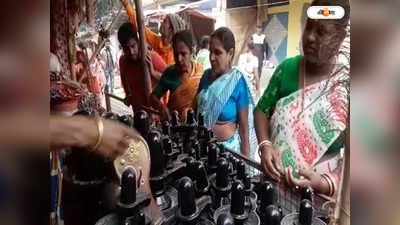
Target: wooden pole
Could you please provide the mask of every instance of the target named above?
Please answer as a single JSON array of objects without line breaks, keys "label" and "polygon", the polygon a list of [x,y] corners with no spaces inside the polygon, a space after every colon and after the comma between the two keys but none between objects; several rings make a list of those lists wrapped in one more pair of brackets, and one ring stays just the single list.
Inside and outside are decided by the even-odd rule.
[{"label": "wooden pole", "polygon": [[339,184],[339,187],[336,201],[336,205],[332,216],[329,225],[350,225],[350,192],[351,188],[350,181],[350,126],[349,118],[347,121],[347,129],[345,133],[345,146],[344,150],[343,167],[341,173],[341,180]]},{"label": "wooden pole", "polygon": [[145,29],[143,21],[143,17],[142,2],[141,0],[135,0],[135,6],[137,22],[138,27],[140,44],[141,56],[142,63],[144,71],[144,83],[145,91],[146,97],[145,95],[147,105],[149,105],[150,101],[151,87],[151,82],[149,69],[146,62],[147,49],[145,39],[146,41],[145,33]]},{"label": "wooden pole", "polygon": [[[245,33],[244,37],[245,37],[243,41],[240,45],[239,51],[238,54],[235,54],[233,62],[233,64],[237,64],[240,56],[243,52],[243,51],[247,45],[247,41],[250,37],[252,32],[254,32],[255,28],[255,23],[250,23],[252,24],[247,24],[246,32]],[[252,21],[257,22],[257,15],[255,14],[251,16],[255,19]],[[242,30],[244,30],[243,28]]]},{"label": "wooden pole", "polygon": [[340,200],[339,225],[350,225],[350,188],[351,190],[350,181],[350,127],[349,125],[346,134],[345,154],[344,159],[345,159],[344,166],[343,181],[341,193]]},{"label": "wooden pole", "polygon": [[260,19],[261,15],[262,8],[261,4],[261,0],[257,0],[257,15],[256,24],[257,26],[260,25],[261,21],[260,23],[261,17]]},{"label": "wooden pole", "polygon": [[265,0],[257,0],[257,25],[262,25],[267,19],[267,8],[268,10],[267,1]]}]

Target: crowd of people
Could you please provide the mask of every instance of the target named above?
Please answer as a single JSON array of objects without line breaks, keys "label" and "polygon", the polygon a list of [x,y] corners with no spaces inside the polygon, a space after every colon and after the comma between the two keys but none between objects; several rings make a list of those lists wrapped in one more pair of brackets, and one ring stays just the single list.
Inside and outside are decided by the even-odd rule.
[{"label": "crowd of people", "polygon": [[[236,48],[234,34],[228,27],[221,27],[199,41],[200,46],[196,55],[195,46],[196,41],[182,19],[175,15],[167,15],[161,24],[161,37],[146,28],[146,42],[151,47],[146,58],[152,80],[151,106],[159,110],[161,120],[169,120],[172,111],[178,111],[182,122],[185,122],[186,109],[193,108],[198,115],[202,114],[206,124],[225,147],[256,161],[261,161],[266,173],[275,180],[285,179],[288,184],[301,186],[310,185],[320,192],[332,196],[338,188],[340,165],[340,150],[343,146],[342,137],[347,125],[348,111],[348,93],[344,91],[349,76],[337,60],[339,49],[346,35],[347,16],[340,20],[326,21],[308,19],[302,37],[303,54],[284,60],[276,69],[260,100],[252,93],[259,88],[260,70],[265,57],[265,36],[259,27],[247,45],[247,51],[239,57],[238,67],[233,64]],[[139,54],[136,15],[128,1],[123,1],[131,22],[123,24],[117,34],[124,53],[120,59],[121,77],[124,89],[134,110],[145,106],[144,98],[142,65],[138,62]],[[347,15],[349,10],[348,1],[342,0],[333,1],[315,0],[311,5],[338,4],[345,8]]]},{"label": "crowd of people", "polygon": [[[233,62],[236,48],[234,34],[228,27],[217,28],[210,36],[201,38],[198,54],[194,54],[194,41],[190,31],[186,30],[183,22],[175,15],[166,16],[161,27],[161,38],[146,28],[146,39],[150,46],[162,55],[168,67],[164,70],[151,95],[152,105],[161,111],[161,120],[169,119],[172,111],[178,111],[183,122],[186,109],[194,108],[197,114],[203,114],[206,126],[213,130],[214,134],[225,147],[256,161],[261,161],[266,174],[277,180],[285,179],[288,184],[295,186],[311,185],[317,191],[331,196],[335,194],[339,182],[340,160],[340,150],[343,146],[342,137],[347,126],[348,116],[348,100],[347,83],[349,74],[337,60],[339,50],[344,39],[349,18],[349,3],[344,0],[331,1],[321,0],[314,0],[312,5],[340,5],[347,11],[344,19],[328,21],[308,19],[302,37],[303,54],[285,60],[278,66],[262,96],[257,102],[251,88],[259,89],[260,68],[265,57],[265,38],[259,26],[247,46],[247,51],[239,57],[239,64],[235,67]],[[124,2],[134,28],[137,28],[135,14],[128,3]],[[168,91],[171,95],[166,103],[160,100]],[[141,76],[137,73],[126,76]]]},{"label": "crowd of people", "polygon": [[[121,81],[127,97],[126,104],[131,105],[134,110],[150,106],[159,110],[161,121],[170,119],[172,110],[180,114],[181,122],[185,122],[186,109],[193,108],[198,115],[203,115],[206,126],[213,131],[219,142],[228,148],[262,164],[265,174],[278,181],[283,181],[292,186],[311,186],[317,192],[333,197],[337,192],[340,178],[341,158],[340,152],[343,147],[343,137],[348,126],[349,110],[348,73],[337,60],[339,50],[346,35],[350,9],[348,0],[313,0],[312,6],[341,5],[345,10],[345,16],[338,20],[323,20],[307,19],[301,39],[303,54],[285,60],[277,67],[267,87],[258,101],[252,93],[252,87],[259,88],[260,69],[265,57],[265,37],[259,31],[248,44],[248,51],[240,57],[238,67],[233,63],[236,50],[234,33],[227,27],[220,27],[209,35],[201,38],[200,49],[196,55],[195,45],[196,41],[179,16],[170,14],[166,16],[161,26],[161,37],[148,28],[144,29],[148,47],[146,56],[142,56],[137,32],[136,15],[128,1],[122,0],[129,16],[130,21],[121,25],[118,32],[118,39],[123,51],[119,61]],[[150,103],[145,102],[144,78],[143,71],[145,65],[149,68],[152,84],[152,92],[150,96]],[[106,135],[116,135],[112,132],[104,132],[103,143],[110,139]],[[141,64],[140,57],[146,57],[146,65]],[[109,155],[103,148],[102,155]]]}]

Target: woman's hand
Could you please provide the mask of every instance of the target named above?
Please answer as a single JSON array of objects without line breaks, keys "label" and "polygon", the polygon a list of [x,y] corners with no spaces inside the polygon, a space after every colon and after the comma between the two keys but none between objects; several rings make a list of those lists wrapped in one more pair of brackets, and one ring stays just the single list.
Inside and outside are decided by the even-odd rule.
[{"label": "woman's hand", "polygon": [[273,147],[264,145],[265,146],[261,146],[261,156],[260,156],[262,167],[263,165],[264,172],[268,175],[273,179],[280,182],[281,174],[284,172],[280,169],[282,168],[281,163],[280,156],[280,152],[273,149]]},{"label": "woman's hand", "polygon": [[147,51],[146,59],[146,63],[149,69],[150,76],[158,81],[161,79],[161,72],[157,71],[154,67],[152,60],[151,53],[151,51]]},{"label": "woman's hand", "polygon": [[[59,117],[52,116],[50,120],[50,148],[53,150],[58,150],[69,147],[78,147],[90,151],[95,145],[99,137],[96,119],[85,116]],[[129,128],[121,123],[109,120],[103,119],[103,136],[99,146],[95,151],[97,153],[107,158],[114,158],[124,153],[129,145],[128,139],[130,138],[140,136],[136,130]]]},{"label": "woman's hand", "polygon": [[165,120],[169,121],[171,120],[171,116],[169,110],[167,106],[163,104],[162,103],[160,108],[161,110],[161,120],[165,121]]},{"label": "woman's hand", "polygon": [[[101,155],[106,158],[110,158],[114,159],[118,156],[123,154],[129,146],[128,138],[132,137],[139,136],[137,131],[126,126],[120,123],[114,121],[103,119],[103,125],[104,127],[103,138],[99,147],[95,152]],[[81,135],[83,147],[90,149],[94,146],[97,140],[98,136],[98,132],[97,128],[96,123],[93,119],[88,119],[87,125],[82,127],[84,131],[83,135]]]},{"label": "woman's hand", "polygon": [[320,193],[325,194],[329,193],[329,184],[327,184],[320,174],[319,174],[315,172],[310,168],[304,169],[300,169],[299,168],[298,173],[301,177],[300,179],[295,178],[293,175],[293,171],[291,167],[288,167],[284,169],[284,174],[286,183],[291,187],[299,186],[300,187],[312,187],[316,192]]},{"label": "woman's hand", "polygon": [[241,154],[247,158],[250,158],[250,150],[249,133],[248,114],[248,107],[242,108],[244,109],[239,110],[239,122],[238,120],[239,127],[238,132],[239,130],[240,140],[241,140],[240,143]]}]

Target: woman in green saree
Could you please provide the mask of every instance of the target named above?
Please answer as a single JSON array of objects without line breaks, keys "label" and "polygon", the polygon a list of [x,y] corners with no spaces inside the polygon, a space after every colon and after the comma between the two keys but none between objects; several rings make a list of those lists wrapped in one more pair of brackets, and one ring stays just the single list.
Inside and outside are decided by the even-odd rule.
[{"label": "woman in green saree", "polygon": [[277,181],[284,181],[291,186],[310,186],[317,192],[331,196],[335,194],[339,183],[341,162],[339,153],[342,147],[341,137],[345,131],[348,120],[349,76],[347,66],[339,64],[337,58],[341,44],[346,36],[346,29],[349,19],[349,0],[314,0],[311,6],[321,6],[338,5],[343,7],[346,15],[341,19],[336,20],[308,19],[302,37],[303,54],[286,60],[279,65],[273,75],[267,88],[258,103],[254,112],[255,124],[258,142],[258,150],[265,173]]}]

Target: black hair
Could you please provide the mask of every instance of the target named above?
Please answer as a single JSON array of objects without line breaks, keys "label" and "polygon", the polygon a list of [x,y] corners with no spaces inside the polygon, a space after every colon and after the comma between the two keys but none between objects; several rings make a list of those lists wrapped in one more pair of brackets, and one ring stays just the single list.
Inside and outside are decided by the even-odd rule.
[{"label": "black hair", "polygon": [[199,42],[200,49],[201,48],[207,48],[208,44],[209,46],[210,37],[207,35],[203,35],[205,36],[202,36]]},{"label": "black hair", "polygon": [[340,25],[346,27],[349,21],[350,17],[350,5],[349,0],[314,0],[311,5],[314,6],[339,6],[343,7],[344,11],[344,16],[342,19],[336,20]]},{"label": "black hair", "polygon": [[228,53],[232,48],[233,50],[233,57],[235,53],[235,40],[234,36],[232,32],[229,28],[225,27],[220,27],[211,34],[211,38],[218,38],[222,43],[224,48]]},{"label": "black hair", "polygon": [[133,38],[134,39],[137,41],[138,41],[138,36],[136,28],[135,30],[134,28],[130,22],[126,22],[122,24],[119,29],[118,32],[117,37],[118,35],[118,40],[121,46],[125,46],[129,39]]},{"label": "black hair", "polygon": [[190,49],[190,53],[192,54],[194,50],[195,45],[194,40],[192,34],[189,30],[184,30],[176,33],[173,37],[172,42],[174,50],[176,50],[177,43],[180,41],[181,41]]}]

